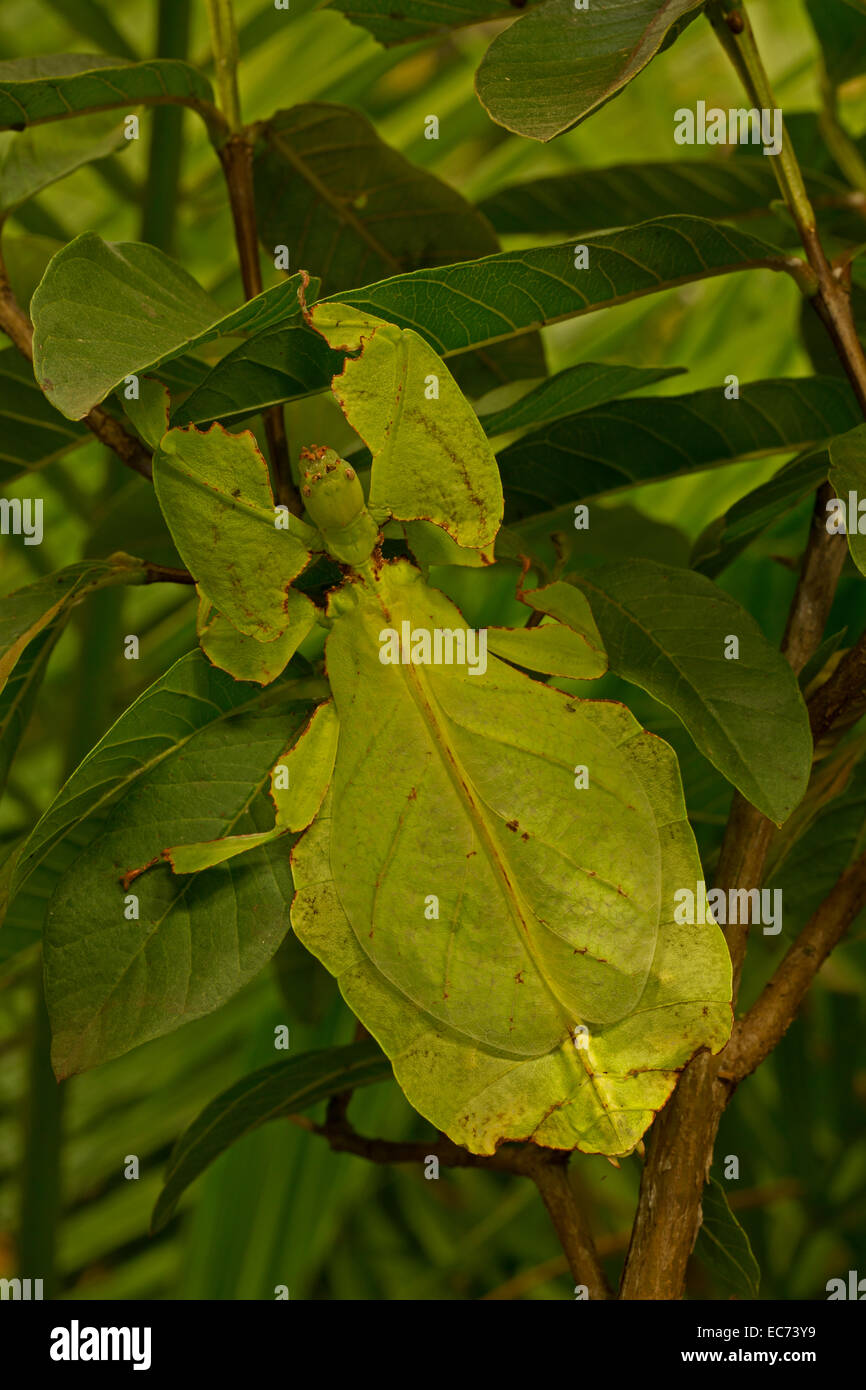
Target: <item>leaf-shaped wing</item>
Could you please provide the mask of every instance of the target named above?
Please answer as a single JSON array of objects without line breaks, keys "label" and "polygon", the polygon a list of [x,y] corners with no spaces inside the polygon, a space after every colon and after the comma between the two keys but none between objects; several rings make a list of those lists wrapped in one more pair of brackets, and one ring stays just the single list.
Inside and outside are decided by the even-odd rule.
[{"label": "leaf-shaped wing", "polygon": [[[294,929],[339,980],[345,997],[393,1060],[397,1077],[415,1107],[473,1152],[491,1152],[502,1140],[531,1137],[554,1146],[618,1153],[631,1149],[671,1090],[676,1070],[702,1045],[719,1048],[730,1030],[730,971],[724,941],[715,925],[673,926],[674,890],[696,885],[702,874],[682,803],[675,758],[665,744],[642,731],[622,705],[574,700],[494,661],[483,675],[455,665],[384,664],[379,637],[389,630],[466,630],[451,602],[425,586],[410,565],[399,563],[382,568],[375,585],[350,584],[333,602],[335,623],[327,647],[328,669],[342,728],[335,772],[332,820],[326,808],[295,850]],[[578,788],[574,773],[579,764],[588,768],[588,786]]]},{"label": "leaf-shaped wing", "polygon": [[330,300],[313,307],[309,320],[330,346],[352,352],[331,386],[350,424],[366,442],[373,457],[369,501],[370,507],[404,521],[430,520],[461,546],[490,552],[503,515],[503,497],[495,456],[478,418],[440,357],[421,335]]}]

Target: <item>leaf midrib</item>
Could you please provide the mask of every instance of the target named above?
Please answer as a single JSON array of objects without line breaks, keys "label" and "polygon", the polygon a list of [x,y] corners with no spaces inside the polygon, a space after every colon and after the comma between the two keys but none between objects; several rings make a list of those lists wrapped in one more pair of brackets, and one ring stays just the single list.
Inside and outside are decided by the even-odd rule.
[{"label": "leaf midrib", "polygon": [[[467,807],[472,824],[499,881],[520,937],[539,977],[565,1020],[565,1041],[571,1034],[572,1027],[581,1020],[573,1017],[575,1011],[567,1007],[555,992],[538,958],[532,939],[529,923],[532,916],[520,890],[500,852],[492,829],[481,805],[474,796],[470,778],[450,743],[434,709],[435,698],[429,690],[418,667],[401,663],[399,667],[405,686],[425,725],[432,743],[461,803]],[[372,595],[391,625],[395,620],[378,589],[365,580],[366,591]]]}]

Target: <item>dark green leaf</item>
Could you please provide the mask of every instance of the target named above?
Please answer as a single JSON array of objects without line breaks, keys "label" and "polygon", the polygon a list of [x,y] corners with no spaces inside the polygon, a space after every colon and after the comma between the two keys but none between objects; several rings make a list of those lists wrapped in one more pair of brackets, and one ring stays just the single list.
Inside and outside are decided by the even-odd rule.
[{"label": "dark green leaf", "polygon": [[[291,883],[286,843],[276,841],[233,862],[180,879],[161,858],[164,845],[194,843],[271,827],[274,809],[262,793],[272,768],[303,724],[308,687],[284,678],[265,690],[232,680],[197,652],[183,658],[122,715],[71,777],[33,831],[20,856],[13,890],[18,891],[37,867],[68,840],[78,851],[61,875],[49,906],[45,929],[46,997],[52,1022],[53,1060],[58,1076],[85,1069],[215,1009],[263,967],[285,934]],[[131,893],[138,900],[139,917],[129,916]]]},{"label": "dark green leaf", "polygon": [[866,14],[861,7],[846,0],[806,0],[806,8],[821,45],[828,74],[833,85],[838,86],[866,71]]},{"label": "dark green leaf", "polygon": [[447,36],[451,28],[473,25],[486,21],[506,18],[523,9],[521,0],[439,0],[329,0],[334,9],[341,10],[349,20],[367,29],[379,43],[389,46],[440,35]]},{"label": "dark green leaf", "polygon": [[862,739],[838,749],[831,765],[823,761],[817,765],[807,797],[773,847],[768,860],[767,881],[772,890],[781,890],[785,904],[784,935],[790,938],[797,934],[828,895],[839,878],[862,853],[863,828],[866,823],[866,766]]},{"label": "dark green leaf", "polygon": [[231,424],[272,405],[322,390],[341,369],[345,356],[330,349],[320,335],[312,331],[298,318],[261,332],[230,352],[207,374],[175,412],[172,423],[178,426],[219,421]]},{"label": "dark green leaf", "polygon": [[[779,651],[771,646],[752,617],[735,600],[701,575],[639,559],[598,569],[574,579],[588,597],[614,673],[643,689],[678,715],[702,754],[756,806],[780,825],[801,800],[808,782],[812,758],[812,744],[806,708],[793,671]],[[731,636],[738,638],[738,656],[725,657]]]},{"label": "dark green leaf", "polygon": [[182,1193],[229,1146],[264,1123],[309,1109],[313,1104],[345,1091],[385,1080],[392,1075],[390,1063],[372,1039],[342,1047],[329,1048],[280,1061],[244,1077],[210,1103],[178,1140],[169,1162],[164,1186],[152,1216],[151,1231],[159,1231],[170,1219]]},{"label": "dark green leaf", "polygon": [[155,60],[143,62],[126,62],[114,57],[77,53],[21,58],[0,62],[0,129],[23,129],[27,126],[69,117],[81,113],[146,104],[173,102],[206,110],[211,107],[213,95],[209,82],[191,66],[178,60]]},{"label": "dark green leaf", "polygon": [[662,218],[584,241],[589,255],[588,269],[575,269],[575,243],[504,253],[478,261],[408,273],[362,289],[340,293],[339,300],[421,333],[442,356],[513,338],[537,328],[689,282],[751,268],[790,270],[790,264],[776,249],[737,229],[718,226],[702,219],[684,216]]},{"label": "dark green leaf", "polygon": [[[396,276],[365,288],[342,292],[338,299],[402,326],[416,329],[442,356],[461,355],[454,365],[461,386],[468,395],[480,395],[498,381],[541,375],[534,329],[694,280],[757,266],[786,269],[784,258],[773,248],[744,233],[688,217],[660,219],[588,241],[589,269],[575,270],[574,243],[520,252],[507,252],[469,262]],[[256,335],[221,361],[174,415],[174,424],[237,420],[269,405],[325,388],[341,361],[296,320]],[[504,348],[517,352],[515,361],[498,357]]]},{"label": "dark green leaf", "polygon": [[807,447],[854,426],[860,412],[848,384],[832,377],[783,380],[743,384],[739,400],[727,400],[722,386],[678,397],[651,397],[622,401],[558,421],[515,442],[500,453],[499,462],[508,501],[507,518],[511,520],[606,492],[725,463]]},{"label": "dark green leaf", "polygon": [[42,631],[26,648],[0,695],[0,793],[5,787],[12,762],[22,735],[31,715],[37,694],[52,652],[65,623],[62,616]]},{"label": "dark green leaf", "polygon": [[826,479],[829,468],[829,457],[826,450],[809,452],[791,461],[770,480],[735,503],[726,514],[712,522],[695,543],[691,559],[692,566],[712,579],[725,568],[759,535],[793,508]]},{"label": "dark green leaf", "polygon": [[681,368],[645,368],[614,364],[583,363],[565,369],[505,408],[482,416],[482,424],[489,437],[515,430],[544,424],[591,409],[682,372]]},{"label": "dark green leaf", "polygon": [[13,346],[0,350],[0,480],[7,483],[24,473],[50,463],[92,437],[87,427],[67,420],[48,403],[34,378],[32,367]]},{"label": "dark green leaf", "polygon": [[866,533],[866,508],[861,509],[866,501],[866,425],[862,424],[831,441],[829,448],[830,465],[829,480],[834,490],[836,500],[842,503],[842,507],[829,508],[826,520],[827,529],[846,534],[850,554],[860,572],[866,574],[866,535],[861,533],[861,527]]},{"label": "dark green leaf", "polygon": [[142,562],[120,552],[107,560],[89,560],[68,566],[0,599],[0,691],[4,687],[21,656],[33,640],[87,594],[112,585],[143,583],[145,575]]},{"label": "dark green leaf", "polygon": [[321,278],[323,295],[423,266],[443,265],[484,256],[499,250],[498,240],[485,218],[457,192],[427,171],[418,168],[380,139],[371,123],[360,113],[345,106],[315,102],[280,111],[259,126],[254,165],[256,202],[261,240],[270,255],[281,244],[290,248],[292,267],[303,267]]},{"label": "dark green leaf", "polygon": [[109,53],[116,54],[134,61],[138,55],[121,32],[106,13],[104,8],[94,0],[47,0],[48,5],[65,19],[78,34],[96,43]]},{"label": "dark green leaf", "polygon": [[695,1248],[695,1256],[727,1290],[737,1297],[750,1300],[759,1298],[760,1270],[746,1233],[731,1210],[723,1187],[712,1177],[704,1190],[702,1201],[703,1217]]},{"label": "dark green leaf", "polygon": [[72,124],[49,130],[39,127],[16,133],[9,131],[0,133],[0,220],[50,184],[62,179],[85,163],[101,159],[126,146],[122,121],[114,114],[103,114],[76,121]]},{"label": "dark green leaf", "polygon": [[704,0],[617,0],[617,4],[593,3],[586,10],[577,10],[572,0],[548,0],[495,38],[476,74],[476,91],[493,119],[510,130],[545,142],[579,124],[627,86],[653,58],[674,30],[703,6]]},{"label": "dark green leaf", "polygon": [[[621,165],[604,169],[590,169],[543,177],[503,188],[482,201],[479,206],[500,234],[569,234],[588,233],[631,224],[659,216],[686,213],[722,222],[747,218],[766,211],[779,196],[778,182],[767,157],[744,155],[735,159],[696,159]],[[814,206],[831,205],[850,199],[850,189],[831,176],[813,173],[805,176]]]}]

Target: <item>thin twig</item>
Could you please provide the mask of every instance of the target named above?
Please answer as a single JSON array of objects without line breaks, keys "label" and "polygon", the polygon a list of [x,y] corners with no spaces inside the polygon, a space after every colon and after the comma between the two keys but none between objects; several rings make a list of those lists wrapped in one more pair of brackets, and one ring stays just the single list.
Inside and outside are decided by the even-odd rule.
[{"label": "thin twig", "polygon": [[[253,129],[242,128],[237,75],[239,55],[232,0],[207,0],[215,67],[222,109],[230,132],[229,137],[216,146],[227,188],[244,291],[248,300],[263,292],[253,177]],[[270,459],[275,498],[298,517],[303,514],[303,503],[292,478],[289,446],[286,434],[283,407],[275,404],[262,412]]]},{"label": "thin twig", "polygon": [[187,570],[163,565],[153,562],[145,562],[145,577],[143,583],[148,584],[162,582],[168,582],[183,585],[194,585],[196,581],[192,574]]}]

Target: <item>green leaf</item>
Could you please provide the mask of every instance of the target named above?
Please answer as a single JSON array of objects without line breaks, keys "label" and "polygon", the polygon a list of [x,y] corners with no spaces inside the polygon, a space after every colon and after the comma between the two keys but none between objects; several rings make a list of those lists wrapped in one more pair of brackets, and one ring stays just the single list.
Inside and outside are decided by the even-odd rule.
[{"label": "green leaf", "polygon": [[477,261],[408,273],[359,290],[340,293],[340,302],[421,334],[440,354],[446,356],[502,341],[541,327],[707,277],[760,267],[790,271],[791,265],[781,252],[744,232],[685,215],[654,220],[607,235],[583,239],[589,256],[588,269],[575,269],[575,242],[523,251],[509,251]]},{"label": "green leaf", "polygon": [[140,436],[155,451],[169,428],[170,398],[167,388],[159,381],[153,378],[143,378],[138,383],[138,397],[127,398],[125,392],[122,399],[124,411]]},{"label": "green leaf", "polygon": [[722,386],[677,397],[651,397],[620,401],[559,421],[526,435],[500,452],[499,465],[509,505],[507,515],[510,520],[616,490],[742,459],[809,447],[854,426],[860,414],[852,391],[842,379],[828,377],[756,382],[741,385],[739,400],[727,400]]},{"label": "green leaf", "polygon": [[695,542],[690,564],[710,578],[715,578],[759,535],[797,505],[826,479],[829,471],[829,455],[827,450],[811,451],[789,462],[771,479],[739,500],[722,516],[713,521]]},{"label": "green leaf", "polygon": [[115,584],[135,584],[144,582],[146,572],[142,561],[119,553],[106,560],[90,560],[70,565],[0,599],[0,691],[2,691],[16,664],[30,643],[45,629],[89,593]]},{"label": "green leaf", "polygon": [[91,40],[107,52],[136,60],[138,55],[118,28],[95,0],[47,0],[48,5],[65,19],[68,24],[81,36]]},{"label": "green leaf", "polygon": [[806,0],[806,8],[821,45],[824,61],[831,83],[836,87],[866,71],[866,15],[860,6],[841,0]]},{"label": "green leaf", "polygon": [[290,1016],[301,1023],[320,1024],[329,1014],[332,1020],[335,1016],[333,1007],[337,994],[335,982],[318,960],[303,947],[291,930],[282,942],[271,963],[280,994]]},{"label": "green leaf", "polygon": [[[297,705],[297,728],[303,721],[302,702],[313,703],[329,696],[327,682],[284,677],[265,691],[237,681],[211,666],[197,649],[181,658],[129,706],[74,772],[30,833],[19,859],[11,896],[19,893],[44,868],[63,873],[100,834],[114,806],[136,788],[139,779],[145,787],[151,775],[157,775],[163,762],[183,756],[190,740],[201,734],[203,748],[223,740],[229,748],[242,736],[247,712],[252,711],[252,726],[270,710],[290,705],[293,719]],[[206,771],[205,782],[218,788],[220,769],[217,765]],[[287,740],[284,735],[262,775],[263,782]]]},{"label": "green leaf", "polygon": [[127,145],[122,122],[114,115],[102,115],[79,120],[51,131],[40,128],[29,129],[19,133],[9,132],[0,133],[0,221],[17,207],[51,184],[63,178],[86,163],[104,158]]},{"label": "green leaf", "polygon": [[103,55],[69,53],[0,61],[0,129],[20,130],[28,126],[89,112],[147,104],[177,103],[198,109],[208,119],[213,119],[213,93],[209,82],[191,66],[181,61],[165,59],[142,62],[128,62]]},{"label": "green leaf", "polygon": [[65,615],[61,614],[26,647],[0,695],[0,793],[5,788],[12,762],[22,735],[32,713],[36,698],[51,655],[64,625]]},{"label": "green leaf", "polygon": [[[839,501],[843,503],[843,511],[836,508],[828,511],[826,522],[828,530],[847,533],[848,546],[851,556],[860,572],[866,574],[866,534],[860,534],[860,524],[866,532],[866,509],[860,510],[866,499],[866,425],[860,425],[830,442],[829,450],[830,462],[829,480]],[[852,530],[850,524],[856,517],[857,529]]]},{"label": "green leaf", "polygon": [[182,1134],[171,1155],[163,1187],[153,1213],[151,1228],[153,1234],[162,1229],[172,1216],[180,1196],[207,1167],[232,1144],[264,1123],[309,1109],[313,1105],[332,1096],[390,1078],[391,1066],[374,1042],[367,1040],[346,1046],[323,1049],[271,1064],[246,1076],[215,1098]]},{"label": "green leaf", "polygon": [[542,562],[551,570],[564,563],[564,572],[577,571],[584,572],[616,559],[625,559],[635,556],[688,567],[690,547],[688,537],[672,525],[655,520],[617,498],[615,505],[601,504],[592,509],[591,525],[586,529],[574,529],[575,513],[570,505],[553,512],[541,513],[521,522],[513,533],[517,556],[529,554],[535,563]]},{"label": "green leaf", "polygon": [[204,598],[199,603],[198,634],[201,647],[210,661],[237,679],[268,685],[280,675],[317,620],[317,608],[303,593],[289,589],[286,598],[287,629],[272,641],[260,641],[239,631]]},{"label": "green leaf", "polygon": [[257,139],[254,167],[256,203],[260,235],[269,255],[280,244],[289,246],[293,265],[315,268],[322,280],[322,293],[333,293],[423,265],[443,265],[499,251],[499,243],[487,220],[459,193],[427,171],[416,167],[379,138],[372,124],[356,109],[316,101],[281,111],[256,127]]},{"label": "green leaf", "polygon": [[592,654],[597,674],[602,674],[607,668],[607,658],[600,632],[594,620],[590,604],[581,591],[571,584],[561,581],[556,581],[541,587],[529,590],[521,589],[518,597],[534,610],[550,617],[562,624],[579,636]]},{"label": "green leaf", "polygon": [[[730,960],[715,924],[687,934],[673,924],[672,885],[700,880],[700,867],[682,803],[675,758],[664,743],[643,733],[624,706],[570,698],[492,659],[483,674],[458,665],[389,664],[380,659],[387,630],[466,631],[457,609],[404,562],[395,562],[333,596],[326,661],[341,725],[332,799],[293,851],[295,932],[338,979],[346,1001],[392,1059],[398,1081],[417,1110],[471,1151],[489,1153],[503,1140],[532,1138],[540,1144],[618,1154],[631,1150],[674,1085],[676,1072],[700,1045],[719,1049],[730,1030]],[[575,763],[589,766],[589,786],[575,789]]]},{"label": "green leaf", "polygon": [[446,6],[440,0],[384,0],[330,0],[332,7],[342,11],[350,21],[367,29],[379,43],[389,46],[435,36],[447,36],[452,28],[477,24],[485,21],[512,17],[515,9],[514,0],[449,0]]},{"label": "green leaf", "polygon": [[760,1270],[746,1233],[731,1210],[723,1187],[717,1180],[710,1178],[702,1197],[702,1220],[695,1248],[695,1256],[730,1293],[739,1298],[753,1300],[759,1297]]},{"label": "green leaf", "polygon": [[238,631],[266,642],[283,634],[289,626],[288,594],[291,583],[308,564],[315,531],[288,513],[275,507],[267,466],[251,433],[230,434],[217,424],[208,431],[172,430],[162,438],[153,461],[155,491],[181,557],[196,580],[199,589]]},{"label": "green leaf", "polygon": [[648,386],[682,373],[686,369],[633,367],[620,364],[583,363],[567,368],[541,383],[522,397],[502,409],[483,415],[480,420],[489,437],[519,429],[538,426],[594,408]]},{"label": "green leaf", "polygon": [[321,336],[311,330],[298,314],[297,318],[258,333],[227,354],[204,376],[173,414],[173,425],[206,424],[219,420],[231,424],[270,406],[323,390],[343,367],[344,355],[331,350]]},{"label": "green leaf", "polygon": [[350,425],[367,444],[373,457],[368,506],[373,512],[406,521],[429,520],[442,528],[458,545],[490,553],[502,517],[503,499],[496,459],[476,415],[443,362],[420,335],[327,300],[314,308],[310,320],[331,346],[349,352],[343,371],[332,381],[332,389]]},{"label": "green leaf", "polygon": [[[488,196],[478,206],[500,234],[584,234],[627,225],[664,215],[686,213],[715,221],[746,219],[767,211],[780,195],[771,160],[763,156],[743,155],[733,159],[693,159],[625,164],[603,169],[582,169],[558,175],[551,175],[508,186]],[[805,178],[812,203],[818,207],[844,203],[851,195],[845,184],[826,174],[806,171]]]},{"label": "green leaf", "polygon": [[587,10],[576,10],[572,0],[548,0],[495,38],[476,74],[476,91],[493,120],[510,130],[546,142],[579,124],[621,91],[651,60],[676,28],[702,8],[704,0],[619,0],[614,4],[593,2]]},{"label": "green leaf", "polygon": [[0,966],[23,952],[36,946],[39,940],[39,933],[24,925],[6,922],[12,882],[17,864],[18,855],[23,844],[27,838],[25,834],[3,845],[3,858],[0,864]]},{"label": "green leaf", "polygon": [[838,879],[861,856],[863,828],[866,817],[866,741],[862,736],[838,748],[817,765],[807,797],[773,846],[768,859],[766,883],[774,890],[782,890],[785,907],[783,937],[793,940],[831,891]]},{"label": "green leaf", "polygon": [[94,515],[85,552],[86,556],[103,556],[116,550],[124,538],[135,535],[137,547],[149,562],[176,568],[182,567],[181,559],[174,545],[150,480],[130,473],[126,481],[118,478],[118,484]]},{"label": "green leaf", "polygon": [[489,650],[502,659],[530,670],[576,679],[593,679],[603,674],[607,667],[604,655],[593,650],[583,638],[559,622],[549,621],[533,627],[517,628],[492,627],[487,629],[487,642]]},{"label": "green leaf", "polygon": [[332,700],[328,700],[317,707],[306,727],[282,756],[270,775],[270,796],[275,808],[275,820],[272,829],[251,834],[230,836],[204,842],[173,846],[163,850],[163,855],[176,874],[197,873],[264,845],[289,832],[297,833],[307,828],[319,811],[333,772],[339,728]]},{"label": "green leaf", "polygon": [[32,367],[14,347],[0,349],[0,481],[8,483],[25,473],[53,462],[92,437],[87,427],[64,419],[48,402],[34,379]]},{"label": "green leaf", "polygon": [[[477,396],[500,382],[538,376],[544,371],[532,346],[535,329],[707,276],[760,267],[789,271],[791,263],[773,247],[746,234],[685,216],[651,222],[584,242],[590,254],[589,269],[574,269],[575,243],[496,255],[477,260],[393,277],[363,289],[340,292],[339,302],[355,306],[367,317],[377,317],[416,331],[442,356],[458,358],[452,365],[466,391]],[[252,338],[221,361],[174,415],[176,425],[238,419],[271,405],[323,389],[342,366],[342,358],[305,326],[283,325]],[[491,347],[515,349],[514,361],[492,360]],[[466,364],[475,364],[467,380]],[[487,369],[480,362],[490,356]]]},{"label": "green leaf", "polygon": [[[754,619],[735,600],[700,574],[642,560],[599,568],[574,580],[588,597],[614,672],[674,711],[703,755],[756,806],[778,825],[785,821],[805,793],[811,767],[812,745],[807,712],[793,671],[779,652],[769,644]],[[738,657],[726,659],[726,647],[731,635],[739,640]]]},{"label": "green leaf", "polygon": [[317,698],[321,683],[282,681],[265,691],[236,682],[194,652],[180,661],[126,710],[73,774],[35,828],[20,855],[14,888],[18,893],[38,867],[69,844],[73,850],[48,907],[44,942],[47,1002],[52,1026],[54,1067],[59,1077],[88,1068],[217,1008],[264,966],[284,936],[291,879],[286,850],[280,843],[253,851],[239,862],[178,879],[160,858],[164,844],[196,842],[265,828],[271,816],[263,790],[276,759],[304,718],[304,701]]},{"label": "green leaf", "polygon": [[227,316],[187,272],[157,249],[141,243],[108,243],[91,231],[76,238],[53,257],[32,299],[31,314],[34,324],[34,372],[48,399],[69,419],[80,419],[129,376],[149,374],[156,366],[206,343],[240,331],[256,332],[298,313],[297,293],[302,278],[297,276],[261,294]]}]

